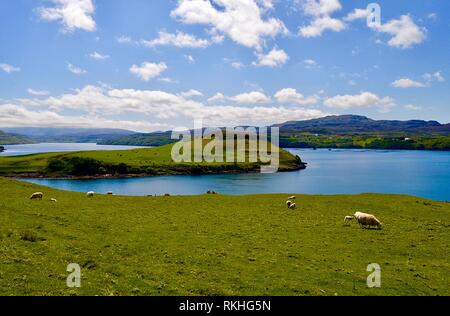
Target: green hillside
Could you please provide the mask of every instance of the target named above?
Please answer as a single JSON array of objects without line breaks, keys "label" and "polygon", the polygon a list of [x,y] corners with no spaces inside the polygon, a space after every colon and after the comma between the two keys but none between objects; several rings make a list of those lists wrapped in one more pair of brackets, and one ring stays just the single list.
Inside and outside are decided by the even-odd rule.
[{"label": "green hillside", "polygon": [[[115,151],[93,151],[66,153],[49,153],[10,157],[0,157],[0,175],[16,176],[30,174],[34,176],[43,175],[51,177],[82,176],[128,175],[155,175],[188,174],[222,173],[227,172],[245,172],[260,171],[261,162],[254,163],[246,162],[233,163],[223,162],[176,163],[171,159],[172,144],[160,147]],[[280,149],[280,171],[298,170],[305,167],[300,158]],[[245,155],[249,154],[247,149]]]},{"label": "green hillside", "polygon": [[[332,295],[450,295],[450,263],[448,259],[448,246],[450,242],[450,204],[406,196],[368,194],[352,196],[315,196],[297,195],[297,211],[287,210],[285,204],[287,195],[226,196],[212,195],[178,197],[134,197],[98,195],[89,200],[85,194],[68,192],[0,178],[0,289],[0,295]],[[374,214],[384,223],[384,230],[361,229],[354,223],[344,226],[343,217],[361,209]],[[81,288],[66,287],[67,267],[71,262],[81,265]],[[368,289],[366,282],[369,273],[366,269],[369,263],[378,263],[381,268],[381,288]],[[30,200],[29,195],[40,190],[45,194],[42,201]],[[58,202],[50,202],[50,198],[56,198]]]},{"label": "green hillside", "polygon": [[6,145],[23,144],[27,144],[34,143],[34,142],[26,137],[18,135],[6,133],[2,131],[0,131],[0,145]]}]

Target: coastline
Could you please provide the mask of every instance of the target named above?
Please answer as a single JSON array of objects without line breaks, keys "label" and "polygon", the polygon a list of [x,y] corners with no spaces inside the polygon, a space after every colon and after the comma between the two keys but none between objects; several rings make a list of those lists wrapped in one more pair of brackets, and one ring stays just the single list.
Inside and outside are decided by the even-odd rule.
[{"label": "coastline", "polygon": [[[64,180],[86,180],[109,179],[116,179],[139,178],[149,177],[168,176],[178,176],[185,175],[198,176],[209,175],[232,174],[244,174],[259,173],[258,167],[254,169],[243,170],[241,169],[227,170],[208,170],[200,172],[192,173],[183,172],[174,170],[170,170],[170,172],[160,172],[152,174],[135,174],[131,173],[127,174],[115,174],[95,175],[81,176],[63,175],[65,176],[56,175],[52,176],[39,173],[13,173],[0,175],[1,177],[17,179],[31,179]],[[280,168],[277,173],[292,172],[307,169],[307,162],[303,162],[296,167],[288,168]]]}]

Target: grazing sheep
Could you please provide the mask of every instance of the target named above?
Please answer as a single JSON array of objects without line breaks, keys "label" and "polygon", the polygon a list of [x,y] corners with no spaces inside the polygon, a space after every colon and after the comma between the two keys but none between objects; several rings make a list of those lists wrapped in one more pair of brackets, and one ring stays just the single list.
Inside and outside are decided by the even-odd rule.
[{"label": "grazing sheep", "polygon": [[53,202],[57,202],[58,201],[54,198],[50,198],[52,199],[49,201]]},{"label": "grazing sheep", "polygon": [[167,193],[163,196],[170,197],[171,195]]},{"label": "grazing sheep", "polygon": [[289,209],[296,209],[296,203],[291,203],[291,206],[290,204]]},{"label": "grazing sheep", "polygon": [[286,205],[288,209],[289,209],[293,202],[289,200],[287,202],[286,200]]},{"label": "grazing sheep", "polygon": [[86,194],[88,198],[93,198],[95,196],[95,192],[91,191],[88,191],[90,192],[86,192],[88,193]]},{"label": "grazing sheep", "polygon": [[373,215],[360,212],[356,212],[354,215],[354,216],[358,222],[361,227],[366,228],[364,227],[369,227],[369,228],[373,226],[379,229],[383,228],[382,227],[382,223]]},{"label": "grazing sheep", "polygon": [[45,195],[41,192],[35,192],[37,193],[33,193],[30,198],[32,200],[38,199],[41,200],[43,199],[43,195]]},{"label": "grazing sheep", "polygon": [[214,191],[209,190],[208,192],[207,190],[207,194],[217,195],[218,193]]},{"label": "grazing sheep", "polygon": [[287,198],[289,199],[287,200],[295,200],[296,198],[296,196],[292,196]]}]

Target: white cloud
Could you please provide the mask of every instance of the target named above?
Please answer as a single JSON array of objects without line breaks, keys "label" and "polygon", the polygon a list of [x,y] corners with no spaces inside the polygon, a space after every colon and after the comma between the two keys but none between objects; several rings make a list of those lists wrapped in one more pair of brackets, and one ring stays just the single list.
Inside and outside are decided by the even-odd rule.
[{"label": "white cloud", "polygon": [[190,64],[194,64],[195,62],[195,60],[193,56],[191,55],[184,55],[185,58]]},{"label": "white cloud", "polygon": [[167,45],[183,48],[207,48],[210,44],[209,40],[204,39],[200,39],[192,35],[177,31],[176,34],[169,33],[164,31],[161,31],[158,38],[151,40],[142,40],[143,45],[148,47],[165,46],[169,46]]},{"label": "white cloud", "polygon": [[307,69],[311,69],[320,67],[319,66],[319,65],[315,60],[311,59],[307,59],[303,61],[303,62],[305,66],[303,66]]},{"label": "white cloud", "polygon": [[277,100],[278,102],[282,103],[286,103],[300,105],[310,105],[317,104],[317,103],[320,99],[320,97],[316,95],[306,97],[295,89],[291,88],[286,88],[277,92],[274,96]]},{"label": "white cloud", "polygon": [[[307,109],[299,107],[294,109],[277,106],[257,105],[253,106],[227,105],[213,105],[209,106],[182,96],[161,91],[125,89],[111,89],[94,86],[88,86],[60,96],[53,96],[43,99],[30,99],[14,100],[15,104],[0,104],[0,125],[5,126],[85,126],[122,127],[143,130],[162,130],[161,126],[171,126],[176,121],[191,122],[195,119],[202,117],[206,126],[223,126],[225,121],[228,126],[251,125],[264,125],[284,122],[290,120],[300,120],[320,117],[328,114],[316,109]],[[255,93],[243,94],[231,98],[243,102],[262,102],[264,98]],[[139,115],[141,121],[123,121],[123,117],[133,113]],[[66,109],[76,110],[80,116],[64,116],[60,114]],[[47,108],[47,110],[30,111],[28,107]],[[121,119],[116,120],[111,118],[120,115]]]},{"label": "white cloud", "polygon": [[27,93],[34,96],[45,96],[49,95],[49,92],[44,90],[36,90],[29,88],[28,90],[27,88]]},{"label": "white cloud", "polygon": [[367,19],[368,15],[369,17],[370,11],[366,9],[364,9],[356,8],[344,18],[344,21],[350,22],[361,19]]},{"label": "white cloud", "polygon": [[219,35],[226,35],[238,44],[252,48],[261,49],[264,38],[270,37],[274,37],[280,34],[287,34],[288,32],[283,22],[275,18],[270,18],[264,19],[263,15],[272,5],[272,1],[236,0],[229,1],[217,0],[179,0],[176,8],[171,12],[171,16],[178,19],[182,22],[188,24],[202,24],[212,27],[212,31]]},{"label": "white cloud", "polygon": [[251,104],[266,103],[270,102],[270,97],[267,96],[263,93],[259,91],[251,91],[253,92],[239,94],[235,96],[228,98],[231,100],[240,104]]},{"label": "white cloud", "polygon": [[191,89],[191,90],[180,93],[180,97],[181,96],[184,98],[189,98],[203,96],[203,92],[202,94],[200,91],[193,89]]},{"label": "white cloud", "polygon": [[230,101],[235,102],[239,104],[255,104],[268,103],[271,101],[270,97],[266,96],[263,92],[257,91],[251,91],[253,92],[243,93],[233,96],[226,96],[222,93],[218,93],[212,97],[207,100],[209,102],[217,102]]},{"label": "white cloud", "polygon": [[15,67],[11,65],[3,63],[1,64],[0,65],[0,70],[1,70],[7,73],[18,72],[21,70],[19,67]]},{"label": "white cloud", "polygon": [[227,98],[224,94],[220,93],[216,93],[213,97],[210,97],[207,101],[211,103],[214,102],[218,102],[226,100]]},{"label": "white cloud", "polygon": [[270,52],[266,54],[256,53],[258,60],[257,62],[253,62],[253,65],[258,66],[277,67],[281,66],[287,62],[289,58],[285,51],[276,47],[274,47]]},{"label": "white cloud", "polygon": [[440,82],[444,82],[445,80],[445,79],[439,70],[438,72],[432,73],[427,73],[423,75],[423,77],[427,82],[431,82],[435,81]]},{"label": "white cloud", "polygon": [[41,8],[38,11],[41,18],[48,21],[60,21],[63,26],[63,32],[72,32],[77,29],[80,29],[91,32],[96,30],[96,24],[93,18],[95,8],[92,0],[51,0],[55,6],[51,7]]},{"label": "white cloud", "polygon": [[404,89],[411,88],[420,88],[425,87],[425,84],[422,83],[417,81],[412,80],[408,78],[403,78],[398,80],[397,80],[392,83],[392,86],[396,88],[400,88]]},{"label": "white cloud", "polygon": [[74,74],[79,75],[87,74],[87,71],[74,65],[70,63],[68,63],[68,70]]},{"label": "white cloud", "polygon": [[165,63],[161,63],[155,64],[157,63],[143,62],[140,67],[134,64],[130,69],[130,72],[135,75],[139,78],[145,81],[148,81],[153,78],[157,77],[164,71],[168,69],[167,65]]},{"label": "white cloud", "polygon": [[0,125],[4,127],[27,127],[31,126],[36,127],[71,127],[94,128],[121,128],[141,132],[169,130],[175,127],[173,125],[162,123],[151,123],[144,121],[115,120],[97,116],[85,115],[87,116],[65,116],[49,110],[37,111],[32,111],[21,106],[10,104],[2,104],[0,107]]},{"label": "white cloud", "polygon": [[411,17],[407,15],[403,15],[398,19],[394,19],[386,23],[373,28],[382,33],[386,33],[392,35],[392,38],[388,41],[388,45],[393,47],[405,49],[421,43],[426,39],[426,29],[415,24]]},{"label": "white cloud", "polygon": [[105,54],[101,54],[97,52],[94,52],[90,54],[89,57],[93,59],[101,61],[101,60],[105,60],[109,58],[110,58],[110,56]]},{"label": "white cloud", "polygon": [[300,28],[300,35],[307,38],[312,37],[316,37],[321,36],[323,32],[327,30],[331,30],[337,32],[341,31],[345,29],[345,24],[338,19],[332,18],[328,16],[324,16],[326,17],[321,17],[314,20],[310,25],[306,26]]},{"label": "white cloud", "polygon": [[324,101],[324,105],[328,107],[336,109],[345,110],[352,108],[361,108],[378,107],[381,112],[388,112],[395,105],[395,101],[390,97],[386,97],[382,98],[373,93],[367,92],[361,92],[360,94],[354,95],[338,95],[334,97],[328,98]]},{"label": "white cloud", "polygon": [[158,82],[159,81],[172,84],[178,83],[178,81],[174,79],[168,77],[164,77],[162,78],[158,78]]},{"label": "white cloud", "polygon": [[345,24],[340,20],[330,16],[335,12],[341,10],[342,7],[339,0],[304,0],[299,2],[301,2],[303,11],[305,15],[313,18],[309,25],[303,26],[299,28],[299,35],[307,38],[312,37],[316,37],[321,36],[324,31],[329,30],[337,32],[341,31],[345,29]]},{"label": "white cloud", "polygon": [[131,43],[132,41],[133,40],[129,37],[127,36],[119,36],[121,37],[117,37],[116,39],[118,43],[123,44]]},{"label": "white cloud", "polygon": [[404,106],[405,109],[413,111],[417,111],[423,109],[419,106],[417,106],[413,104],[408,104]]}]

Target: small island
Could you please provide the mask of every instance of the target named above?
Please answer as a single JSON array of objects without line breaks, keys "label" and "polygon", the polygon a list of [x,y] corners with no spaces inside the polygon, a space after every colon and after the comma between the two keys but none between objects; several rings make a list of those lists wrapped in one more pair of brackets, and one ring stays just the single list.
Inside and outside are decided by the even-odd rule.
[{"label": "small island", "polygon": [[[171,154],[173,143],[160,147],[110,151],[91,151],[63,153],[45,153],[22,156],[0,157],[0,176],[30,178],[113,178],[170,175],[191,175],[260,172],[263,163],[259,162],[187,162],[175,163],[172,159]],[[299,157],[279,148],[279,172],[305,169],[307,164]],[[248,149],[245,156],[248,157]],[[224,150],[224,157],[227,151]]]}]

